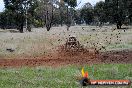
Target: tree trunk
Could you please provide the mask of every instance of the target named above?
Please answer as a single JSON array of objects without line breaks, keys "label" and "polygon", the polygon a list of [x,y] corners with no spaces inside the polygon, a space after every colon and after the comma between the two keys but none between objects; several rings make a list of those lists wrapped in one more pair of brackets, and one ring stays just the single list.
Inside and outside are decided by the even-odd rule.
[{"label": "tree trunk", "polygon": [[51,24],[46,24],[47,31],[50,31],[51,27]]},{"label": "tree trunk", "polygon": [[[53,8],[54,8],[52,4],[51,14],[48,10],[47,10],[45,18],[47,31],[49,31],[50,30],[52,26],[53,16]],[[53,3],[53,0],[52,1]]]},{"label": "tree trunk", "polygon": [[23,13],[17,13],[17,17],[16,21],[17,27],[17,31],[18,29],[20,33],[23,33],[24,19]]},{"label": "tree trunk", "polygon": [[122,23],[123,22],[119,21],[117,23],[117,29],[121,29]]},{"label": "tree trunk", "polygon": [[62,16],[61,4],[59,7],[60,15],[60,22],[62,27],[63,25],[63,20],[62,22],[63,19],[62,18],[63,14]]},{"label": "tree trunk", "polygon": [[27,29],[26,30],[30,32],[31,32],[31,23],[29,19],[27,22]]},{"label": "tree trunk", "polygon": [[18,27],[19,32],[22,33],[23,33],[23,22],[21,22]]},{"label": "tree trunk", "polygon": [[31,26],[29,24],[27,27],[27,31],[31,32]]},{"label": "tree trunk", "polygon": [[68,26],[67,26],[67,30],[68,32],[70,27]]},{"label": "tree trunk", "polygon": [[23,25],[21,25],[20,30],[19,28],[20,33],[23,33]]},{"label": "tree trunk", "polygon": [[48,32],[51,28],[52,21],[52,17],[50,15],[48,11],[47,10],[46,17],[46,27]]},{"label": "tree trunk", "polygon": [[66,24],[67,26],[67,30],[68,32],[71,25],[71,18],[69,14],[71,14],[69,12],[68,5],[67,8],[67,21]]}]

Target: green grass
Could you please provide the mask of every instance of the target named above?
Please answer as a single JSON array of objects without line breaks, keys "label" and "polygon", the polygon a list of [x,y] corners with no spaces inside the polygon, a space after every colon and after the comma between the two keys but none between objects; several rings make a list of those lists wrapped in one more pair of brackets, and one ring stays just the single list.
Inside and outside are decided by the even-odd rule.
[{"label": "green grass", "polygon": [[[66,67],[53,68],[49,67],[42,67],[30,68],[26,67],[20,68],[1,68],[0,71],[0,88],[81,88],[81,86],[79,82],[78,78],[81,77],[81,72],[82,66],[68,66]],[[132,64],[103,64],[99,65],[92,65],[90,66],[86,65],[84,66],[84,70],[89,72],[89,77],[92,79],[128,79],[132,80]],[[118,87],[121,88],[123,87]],[[101,88],[103,88],[102,86]],[[108,88],[107,86],[106,88]],[[110,88],[112,88],[111,86]],[[115,88],[117,88],[116,86]]]}]

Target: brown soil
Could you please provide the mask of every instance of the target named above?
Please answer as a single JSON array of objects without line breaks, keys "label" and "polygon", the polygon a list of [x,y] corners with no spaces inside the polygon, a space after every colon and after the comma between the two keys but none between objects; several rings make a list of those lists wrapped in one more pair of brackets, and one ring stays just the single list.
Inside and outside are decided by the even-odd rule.
[{"label": "brown soil", "polygon": [[50,66],[54,67],[59,66],[73,65],[79,65],[92,64],[109,63],[132,63],[132,51],[130,50],[124,50],[122,51],[117,51],[101,52],[96,54],[91,51],[89,53],[88,51],[84,52],[77,52],[73,54],[70,54],[62,51],[57,53],[53,53],[46,56],[35,57],[21,58],[23,57],[19,58],[15,58],[5,59],[0,58],[0,67],[19,67],[28,66],[32,67],[37,66]]}]

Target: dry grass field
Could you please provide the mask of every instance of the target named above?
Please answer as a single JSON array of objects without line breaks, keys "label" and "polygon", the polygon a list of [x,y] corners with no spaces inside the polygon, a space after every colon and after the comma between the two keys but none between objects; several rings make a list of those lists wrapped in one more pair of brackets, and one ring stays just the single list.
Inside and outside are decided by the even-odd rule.
[{"label": "dry grass field", "polygon": [[[11,33],[8,31],[0,31],[0,47],[1,45],[0,52],[0,56],[1,58],[12,57],[16,57],[35,56],[39,56],[44,55],[50,52],[51,52],[57,48],[57,46],[64,44],[65,44],[66,40],[69,36],[76,36],[79,41],[84,47],[89,48],[98,48],[98,49],[102,48],[101,51],[105,51],[123,49],[132,49],[132,27],[129,27],[129,29],[125,29],[115,30],[116,27],[114,26],[106,26],[99,28],[101,27],[91,26],[74,26],[70,28],[70,31],[68,31],[67,32],[66,27],[54,27],[50,30],[52,31],[47,32],[45,28],[33,28],[31,33],[27,32],[23,33]],[[14,51],[15,52],[10,52],[5,49],[13,49]]]}]

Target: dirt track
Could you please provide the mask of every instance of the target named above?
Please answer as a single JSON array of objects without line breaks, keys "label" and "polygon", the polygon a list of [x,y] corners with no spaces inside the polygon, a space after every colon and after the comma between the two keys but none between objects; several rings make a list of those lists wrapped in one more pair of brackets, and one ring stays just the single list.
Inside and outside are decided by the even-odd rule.
[{"label": "dirt track", "polygon": [[98,54],[95,55],[93,54],[82,53],[72,56],[73,55],[69,56],[65,55],[64,57],[64,55],[60,55],[60,53],[56,54],[52,54],[51,56],[51,54],[48,56],[34,57],[32,60],[32,57],[25,59],[26,58],[17,59],[19,58],[15,59],[0,59],[0,67],[14,67],[31,66],[31,67],[38,66],[50,66],[54,67],[59,66],[63,66],[72,64],[77,65],[77,64],[82,65],[87,64],[91,64],[108,63],[132,63],[132,51],[126,50],[122,51],[113,51],[105,52]]}]

